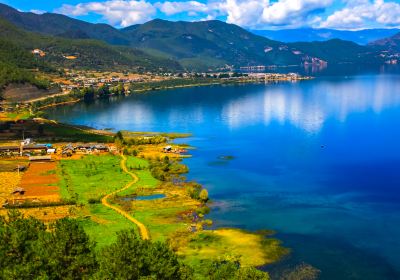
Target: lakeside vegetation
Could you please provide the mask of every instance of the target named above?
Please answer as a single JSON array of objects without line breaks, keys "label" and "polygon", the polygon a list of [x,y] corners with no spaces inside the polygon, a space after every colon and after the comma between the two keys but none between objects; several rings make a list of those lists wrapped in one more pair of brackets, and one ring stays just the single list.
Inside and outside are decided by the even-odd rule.
[{"label": "lakeside vegetation", "polygon": [[[275,262],[290,252],[279,241],[264,233],[247,232],[239,229],[209,229],[213,222],[206,217],[210,210],[208,205],[210,198],[208,192],[199,183],[186,181],[185,174],[190,170],[180,161],[185,155],[179,153],[189,147],[172,144],[171,139],[191,136],[187,134],[164,133],[132,132],[123,131],[116,133],[95,130],[84,127],[65,125],[43,119],[18,123],[19,131],[24,127],[25,135],[33,135],[54,141],[80,141],[86,139],[108,142],[117,147],[116,152],[93,155],[75,155],[57,159],[56,174],[59,188],[60,202],[50,203],[43,202],[21,209],[26,217],[32,215],[47,222],[45,226],[52,233],[54,221],[67,218],[68,224],[72,223],[74,228],[78,228],[91,244],[90,252],[94,255],[92,270],[81,276],[91,279],[105,279],[98,276],[103,274],[103,256],[121,265],[124,269],[107,268],[107,275],[115,280],[132,273],[131,266],[140,262],[154,252],[154,246],[160,246],[170,258],[157,260],[164,264],[176,259],[176,265],[164,269],[177,272],[168,278],[168,272],[164,272],[162,277],[147,269],[133,275],[150,276],[154,279],[269,279],[268,274],[254,268]],[[42,257],[44,265],[39,267],[30,264],[30,252],[25,263],[31,273],[40,273],[52,279],[53,268],[46,267],[47,253]],[[125,213],[143,224],[151,237],[151,241],[141,241],[138,226],[120,213]],[[115,259],[104,252],[122,244],[120,238],[123,234],[125,242],[133,246],[122,252],[115,251]],[[108,202],[115,208],[107,208],[102,198],[121,189],[124,190],[109,197]],[[137,254],[125,259],[118,258],[125,254],[131,254],[133,249]],[[128,172],[132,173],[139,179],[132,184],[132,177]],[[41,243],[27,242],[39,248]],[[121,157],[120,152],[126,155],[126,163]],[[163,149],[168,145],[172,145],[171,150]],[[131,277],[122,279],[139,279],[135,276]],[[61,202],[73,202],[66,205]],[[81,271],[86,269],[83,265]]]}]

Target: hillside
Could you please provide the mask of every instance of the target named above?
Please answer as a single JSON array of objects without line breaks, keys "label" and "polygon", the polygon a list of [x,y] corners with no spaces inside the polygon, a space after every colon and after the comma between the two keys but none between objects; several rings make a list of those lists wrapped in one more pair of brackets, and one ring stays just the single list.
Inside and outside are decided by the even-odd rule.
[{"label": "hillside", "polygon": [[400,52],[400,32],[393,36],[379,40],[372,42],[368,45],[370,46],[380,50],[385,50],[396,53]]},{"label": "hillside", "polygon": [[[235,25],[229,24],[219,21],[185,22],[172,22],[157,19],[138,26],[131,27],[121,30],[125,34],[129,37],[133,45],[142,49],[151,50],[167,55],[176,59],[183,65],[189,68],[195,68],[199,66],[211,66],[218,67],[226,65],[242,65],[240,66],[263,64],[290,64],[300,62],[289,50],[279,50],[280,42],[273,41],[253,34]],[[270,52],[265,51],[272,47],[274,50]]]},{"label": "hillside", "polygon": [[250,30],[255,34],[271,39],[288,43],[301,42],[324,41],[335,39],[339,39],[349,41],[356,43],[360,45],[366,45],[371,42],[384,38],[389,37],[399,32],[400,29],[369,29],[350,31],[345,30],[325,29],[299,28],[301,29],[264,30]]},{"label": "hillside", "polygon": [[59,14],[47,13],[40,15],[32,13],[23,13],[9,6],[0,3],[0,17],[9,21],[18,27],[28,31],[51,35],[58,36],[65,36],[70,39],[69,34],[78,32],[82,35],[76,39],[85,39],[90,38],[104,41],[110,44],[119,45],[128,45],[129,43],[127,39],[117,29],[105,24],[93,24],[67,17]]},{"label": "hillside", "polygon": [[365,63],[366,61],[370,63],[379,63],[380,61],[378,55],[371,53],[369,49],[366,48],[355,43],[338,39],[328,40],[330,41],[318,42],[316,41],[308,43],[307,42],[299,43],[293,43],[288,45],[294,48],[305,53],[311,53],[315,56],[325,61],[329,61],[331,63]]},{"label": "hillside", "polygon": [[44,89],[49,85],[46,82],[36,78],[35,75],[28,69],[38,69],[42,71],[48,71],[52,70],[49,66],[42,62],[38,62],[33,56],[33,55],[26,51],[22,48],[10,42],[0,38],[0,100],[2,97],[1,93],[6,86],[11,83],[27,83],[32,84],[38,87]]},{"label": "hillside", "polygon": [[372,63],[379,62],[378,58],[367,48],[348,41],[338,40],[332,40],[324,42],[296,43],[287,44],[255,35],[237,26],[219,21],[185,22],[173,22],[161,20],[154,20],[144,24],[131,27],[121,30],[131,38],[133,45],[148,50],[154,50],[158,53],[162,53],[176,59],[183,65],[189,68],[194,68],[198,65],[215,63],[214,66],[225,64],[238,66],[259,65],[299,65],[303,63],[321,60],[331,63]]},{"label": "hillside", "polygon": [[44,63],[48,63],[58,67],[75,68],[98,69],[109,70],[122,69],[141,70],[139,69],[152,70],[157,70],[160,68],[179,70],[180,66],[177,62],[167,59],[151,56],[137,49],[125,47],[112,46],[100,41],[89,39],[69,39],[29,32],[21,29],[4,20],[0,20],[0,36],[10,42],[27,51],[31,51],[34,49],[41,49],[46,55],[42,57],[37,57],[36,60]]}]

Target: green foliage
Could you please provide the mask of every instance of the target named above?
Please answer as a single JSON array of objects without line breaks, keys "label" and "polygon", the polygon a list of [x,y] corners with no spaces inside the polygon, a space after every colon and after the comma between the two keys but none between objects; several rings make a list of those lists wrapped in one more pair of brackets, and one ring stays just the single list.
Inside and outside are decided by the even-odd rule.
[{"label": "green foliage", "polygon": [[305,263],[302,263],[291,269],[284,271],[283,272],[280,278],[280,279],[285,280],[314,280],[319,279],[319,278],[321,271],[314,267]]},{"label": "green foliage", "polygon": [[7,85],[11,83],[29,83],[35,85],[39,88],[43,89],[48,87],[49,83],[46,81],[38,79],[35,76],[29,69],[34,69],[38,68],[44,70],[45,70],[45,66],[39,63],[35,60],[33,56],[23,49],[12,43],[2,38],[0,40],[0,91]]},{"label": "green foliage", "polygon": [[109,97],[111,93],[110,88],[106,85],[104,85],[100,87],[97,90],[97,94],[99,99],[105,99],[109,98]]},{"label": "green foliage", "polygon": [[199,184],[195,182],[190,182],[186,184],[187,191],[189,195],[192,199],[195,199],[200,201],[204,203],[206,203],[209,199],[208,195],[208,191],[205,189]]},{"label": "green foliage", "polygon": [[152,176],[157,179],[161,181],[168,181],[179,180],[181,177],[181,175],[189,172],[189,170],[187,166],[183,164],[181,164],[176,161],[170,160],[169,160],[166,156],[167,160],[163,159],[163,160],[159,159],[153,160],[150,161],[150,166],[149,166]]},{"label": "green foliage", "polygon": [[124,86],[122,83],[120,83],[116,86],[111,88],[110,91],[112,94],[117,95],[125,95],[126,93]]},{"label": "green foliage", "polygon": [[66,199],[71,199],[78,195],[77,202],[86,203],[89,199],[93,199],[97,200],[106,194],[116,190],[121,189],[124,185],[130,181],[130,176],[123,172],[120,167],[120,162],[119,158],[111,155],[103,155],[101,156],[89,155],[77,160],[61,160],[60,165],[61,175],[63,179],[61,184],[62,192],[62,196]]},{"label": "green foliage", "polygon": [[81,93],[83,96],[85,102],[90,102],[94,101],[95,97],[95,91],[93,87],[85,87],[81,92]]},{"label": "green foliage", "polygon": [[139,145],[160,144],[165,143],[167,142],[167,138],[162,136],[156,135],[158,136],[140,137],[142,136],[132,137],[125,137],[124,139],[124,143],[128,145]]},{"label": "green foliage", "polygon": [[[125,69],[140,71],[148,70],[157,71],[161,68],[176,70],[182,68],[176,61],[152,56],[147,54],[142,51],[132,48],[117,46],[112,46],[100,41],[89,39],[76,39],[64,38],[34,33],[20,29],[4,19],[0,19],[0,36],[11,42],[19,48],[24,50],[30,55],[28,52],[36,48],[40,49],[47,54],[43,57],[35,57],[36,65],[42,65],[42,70],[49,64],[61,68],[97,69],[106,70],[127,70]],[[73,56],[77,59],[67,59],[66,56]],[[29,70],[33,67],[27,67]],[[27,27],[26,30],[32,29]]]},{"label": "green foliage", "polygon": [[47,228],[43,223],[33,218],[23,219],[22,215],[17,212],[10,212],[7,218],[1,217],[0,222],[0,278],[5,279],[30,279],[34,278],[47,279],[84,279],[88,277],[96,267],[96,261],[93,252],[93,243],[89,241],[88,237],[80,226],[74,220],[63,219],[58,221]]},{"label": "green foliage", "polygon": [[49,233],[41,235],[41,244],[47,250],[43,250],[42,260],[53,279],[81,279],[93,273],[97,265],[94,252],[94,243],[91,242],[81,226],[75,220],[67,219],[63,219],[57,221],[49,227]]},{"label": "green foliage", "polygon": [[123,231],[117,234],[117,241],[99,251],[94,249],[94,244],[76,220],[70,219],[61,219],[48,226],[34,218],[24,219],[21,213],[15,212],[9,212],[8,217],[0,217],[0,279],[7,279],[142,279],[193,279],[193,270],[180,263],[177,256],[163,243],[154,243],[142,240],[132,231]]},{"label": "green foliage", "polygon": [[202,189],[200,192],[199,196],[199,200],[203,202],[204,203],[206,203],[207,202],[209,198],[208,195],[208,191],[206,189]]},{"label": "green foliage", "polygon": [[216,261],[210,263],[207,269],[207,273],[208,279],[213,280],[270,280],[268,273],[266,273],[251,267],[241,267],[239,260],[225,260],[223,261]]},{"label": "green foliage", "polygon": [[119,279],[123,280],[136,279],[148,277],[150,279],[189,279],[190,272],[182,267],[178,260],[177,256],[163,243],[152,243],[149,241],[142,241],[131,231],[123,231],[118,234],[116,243],[104,248],[101,252],[99,262],[99,271],[96,278],[101,279]]}]

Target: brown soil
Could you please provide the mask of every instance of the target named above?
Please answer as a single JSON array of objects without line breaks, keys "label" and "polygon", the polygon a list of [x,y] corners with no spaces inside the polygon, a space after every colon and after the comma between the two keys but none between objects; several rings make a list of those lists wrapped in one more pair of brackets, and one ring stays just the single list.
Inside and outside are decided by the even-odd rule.
[{"label": "brown soil", "polygon": [[59,179],[56,173],[57,167],[57,162],[38,162],[36,163],[31,163],[27,171],[23,175],[20,186],[25,190],[25,194],[21,198],[34,200],[35,199],[42,201],[59,201],[60,199],[58,183],[59,183]]}]

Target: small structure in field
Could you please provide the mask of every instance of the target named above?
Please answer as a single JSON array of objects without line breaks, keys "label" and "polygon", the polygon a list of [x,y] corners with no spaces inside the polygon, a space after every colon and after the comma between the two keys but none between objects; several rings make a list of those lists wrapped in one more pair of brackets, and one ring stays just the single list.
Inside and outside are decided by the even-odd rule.
[{"label": "small structure in field", "polygon": [[32,161],[51,161],[52,158],[51,155],[46,155],[44,156],[29,156],[29,160]]},{"label": "small structure in field", "polygon": [[20,195],[24,195],[25,193],[25,189],[21,188],[22,187],[18,187],[14,189],[11,194],[14,195],[18,195],[16,194]]},{"label": "small structure in field", "polygon": [[166,153],[172,152],[172,146],[169,145],[165,147],[164,146],[163,151]]},{"label": "small structure in field", "polygon": [[56,149],[54,148],[49,148],[51,149],[47,149],[47,154],[51,154],[49,155],[54,154],[56,153]]}]

